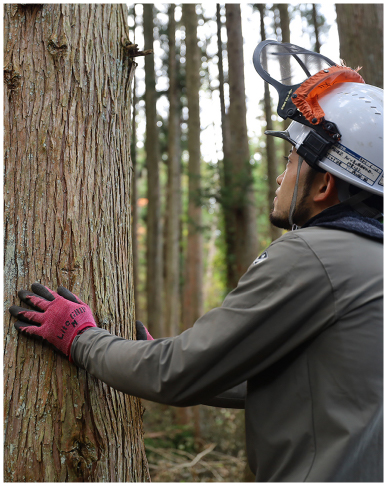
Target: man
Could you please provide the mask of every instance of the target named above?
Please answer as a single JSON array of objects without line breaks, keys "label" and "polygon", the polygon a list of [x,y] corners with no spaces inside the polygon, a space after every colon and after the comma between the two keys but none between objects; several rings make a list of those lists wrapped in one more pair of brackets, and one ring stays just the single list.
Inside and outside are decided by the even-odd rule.
[{"label": "man", "polygon": [[[279,107],[293,107],[289,91],[298,95],[316,75],[319,88],[324,71],[330,76],[310,113],[304,108],[293,113],[295,119],[286,132],[269,133],[290,141],[293,146],[286,169],[277,179],[279,186],[271,215],[272,224],[292,230],[273,242],[252,264],[235,289],[226,298],[221,307],[211,310],[178,337],[153,340],[142,328],[143,340],[128,341],[97,327],[89,307],[61,286],[56,293],[36,283],[31,292],[19,291],[20,300],[44,312],[30,311],[14,306],[9,310],[18,320],[15,325],[21,332],[42,336],[66,355],[77,365],[118,390],[150,400],[177,406],[187,406],[202,403],[245,409],[248,459],[257,481],[382,481],[382,225],[377,220],[381,213],[382,183],[382,90],[366,85],[350,72],[348,81],[343,82],[333,64],[312,76],[307,65],[308,79],[296,89],[279,90]],[[303,54],[292,46],[273,43],[257,47],[289,51],[299,65]],[[317,120],[319,108],[325,114]]]}]

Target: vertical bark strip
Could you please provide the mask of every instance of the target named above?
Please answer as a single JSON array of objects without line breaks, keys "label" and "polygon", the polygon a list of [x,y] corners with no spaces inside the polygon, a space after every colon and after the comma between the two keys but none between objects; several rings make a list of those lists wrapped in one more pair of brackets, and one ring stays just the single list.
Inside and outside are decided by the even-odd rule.
[{"label": "vertical bark strip", "polygon": [[138,175],[137,160],[137,151],[136,147],[137,141],[136,112],[137,97],[136,96],[136,80],[134,76],[133,83],[133,98],[132,121],[132,137],[131,144],[132,166],[133,170],[132,174],[131,197],[131,210],[132,232],[132,243],[133,265],[133,282],[135,306],[135,311],[136,319],[139,315],[138,300],[137,296],[138,294],[139,255],[138,257],[138,244],[137,240],[138,234],[138,221],[137,192]]},{"label": "vertical bark strip", "polygon": [[[128,37],[126,5],[80,5],[76,4],[10,5],[4,7],[4,50],[5,74],[4,97],[4,193],[5,199],[4,222],[4,289],[5,309],[18,301],[16,292],[38,280],[52,288],[62,284],[77,294],[91,306],[99,326],[125,338],[133,338],[134,302],[133,298],[130,217],[131,162],[130,157],[130,119],[131,83],[134,67],[124,51],[120,39]],[[38,341],[17,334],[7,310],[4,316],[4,437],[4,480],[11,482],[31,481],[54,482],[74,481],[85,482],[147,481],[149,477],[142,438],[141,405],[139,400],[122,394],[96,380]]]}]

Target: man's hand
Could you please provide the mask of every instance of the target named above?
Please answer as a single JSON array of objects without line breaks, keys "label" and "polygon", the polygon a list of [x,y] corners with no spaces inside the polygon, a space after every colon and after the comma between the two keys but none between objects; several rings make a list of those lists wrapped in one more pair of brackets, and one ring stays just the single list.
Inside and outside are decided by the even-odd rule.
[{"label": "man's hand", "polygon": [[32,310],[27,309],[16,306],[12,306],[9,310],[12,315],[18,319],[15,325],[16,329],[26,335],[32,335],[41,337],[47,341],[71,360],[70,351],[72,342],[78,333],[83,330],[90,327],[97,327],[90,308],[76,296],[63,287],[59,287],[57,293],[38,283],[34,283],[31,287],[33,292],[22,290],[18,292],[20,300],[34,309]]},{"label": "man's hand", "polygon": [[136,323],[136,340],[154,340],[154,339],[150,334],[146,327],[144,326],[142,322],[137,320]]}]

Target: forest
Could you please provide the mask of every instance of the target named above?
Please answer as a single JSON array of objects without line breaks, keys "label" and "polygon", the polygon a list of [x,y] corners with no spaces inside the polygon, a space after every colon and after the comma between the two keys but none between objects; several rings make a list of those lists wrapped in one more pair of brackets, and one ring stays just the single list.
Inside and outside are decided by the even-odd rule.
[{"label": "forest", "polygon": [[[382,66],[382,30],[372,31],[377,14],[361,5],[277,4],[207,5],[135,5],[131,25],[134,41],[155,52],[139,62],[135,79],[132,150],[136,189],[132,209],[135,239],[134,253],[136,316],[145,322],[155,336],[172,336],[191,326],[202,313],[220,305],[228,292],[233,289],[250,264],[283,231],[270,225],[268,217],[274,196],[277,175],[283,171],[290,144],[264,135],[264,129],[279,129],[286,124],[276,113],[276,92],[269,91],[252,66],[252,52],[260,40],[271,38],[295,44],[323,54],[338,63],[341,58],[350,67],[362,66],[361,72],[367,83],[382,87],[382,70],[374,74],[369,52],[379,52],[377,65]],[[210,411],[203,406],[201,410],[180,412],[171,423],[175,426],[193,424],[194,444],[200,444],[205,436],[209,448],[215,431],[207,432],[211,418]],[[239,420],[238,427],[243,430],[243,416],[225,410],[216,417],[221,429],[232,427],[232,422]],[[167,461],[153,450],[152,460],[168,463],[169,473],[155,465],[155,471],[161,470],[159,480],[178,480],[182,475],[172,476],[171,467],[178,454]],[[144,416],[145,426],[149,420],[150,436],[164,427],[157,426],[157,407],[147,404],[152,411]],[[236,461],[235,469],[241,481],[249,476]],[[218,451],[231,453],[221,445],[229,442],[229,437],[219,437]],[[215,465],[212,474],[202,468],[206,480],[218,480]],[[236,457],[244,450],[242,433],[238,451],[232,451]],[[158,445],[165,445],[171,437],[161,435]],[[355,45],[353,23],[360,23]],[[184,480],[196,480],[193,471],[183,476]],[[222,481],[239,480],[223,472]],[[238,194],[249,192],[249,198],[238,199]],[[154,447],[154,443],[146,439],[146,445]],[[151,226],[150,218],[160,224]],[[176,447],[188,447],[184,441]]]},{"label": "forest", "polygon": [[[276,92],[268,88],[252,66],[252,54],[260,40],[273,39],[298,45],[357,68],[367,83],[383,88],[383,4],[216,4],[211,2],[199,4],[58,5],[10,4],[4,8],[4,200],[4,293],[5,309],[17,300],[17,290],[39,280],[52,288],[63,284],[90,304],[101,326],[116,334],[133,340],[136,318],[145,324],[154,338],[174,336],[191,327],[201,315],[222,303],[252,262],[283,231],[271,225],[268,218],[277,185],[276,178],[284,169],[289,143],[263,135],[266,129],[285,129],[288,123],[276,114]],[[45,346],[18,336],[8,315],[4,313],[4,351],[4,481],[79,481],[246,482],[254,480],[246,463],[243,411],[202,406],[176,409],[123,395],[66,362]]]}]

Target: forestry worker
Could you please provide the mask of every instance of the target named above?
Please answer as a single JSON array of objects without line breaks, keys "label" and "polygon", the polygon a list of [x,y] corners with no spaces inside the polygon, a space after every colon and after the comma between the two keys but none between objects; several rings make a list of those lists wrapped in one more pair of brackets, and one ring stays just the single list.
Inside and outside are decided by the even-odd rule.
[{"label": "forestry worker", "polygon": [[277,179],[278,187],[270,217],[272,224],[288,230],[253,261],[245,274],[220,307],[211,310],[180,335],[154,340],[139,321],[136,341],[124,339],[98,327],[88,306],[62,286],[55,292],[40,284],[32,284],[32,291],[19,291],[19,298],[35,310],[12,306],[9,311],[18,319],[14,326],[26,335],[41,336],[69,357],[70,361],[117,390],[152,401],[178,406],[202,404],[245,409],[248,462],[258,481],[365,482],[382,481],[382,378],[382,277],[383,126],[383,90],[365,83],[357,71],[336,64],[324,57],[290,44],[265,41],[257,46],[254,55],[255,69],[278,93],[278,115],[292,120],[286,131],[265,133],[288,140],[292,147],[285,170]]}]

